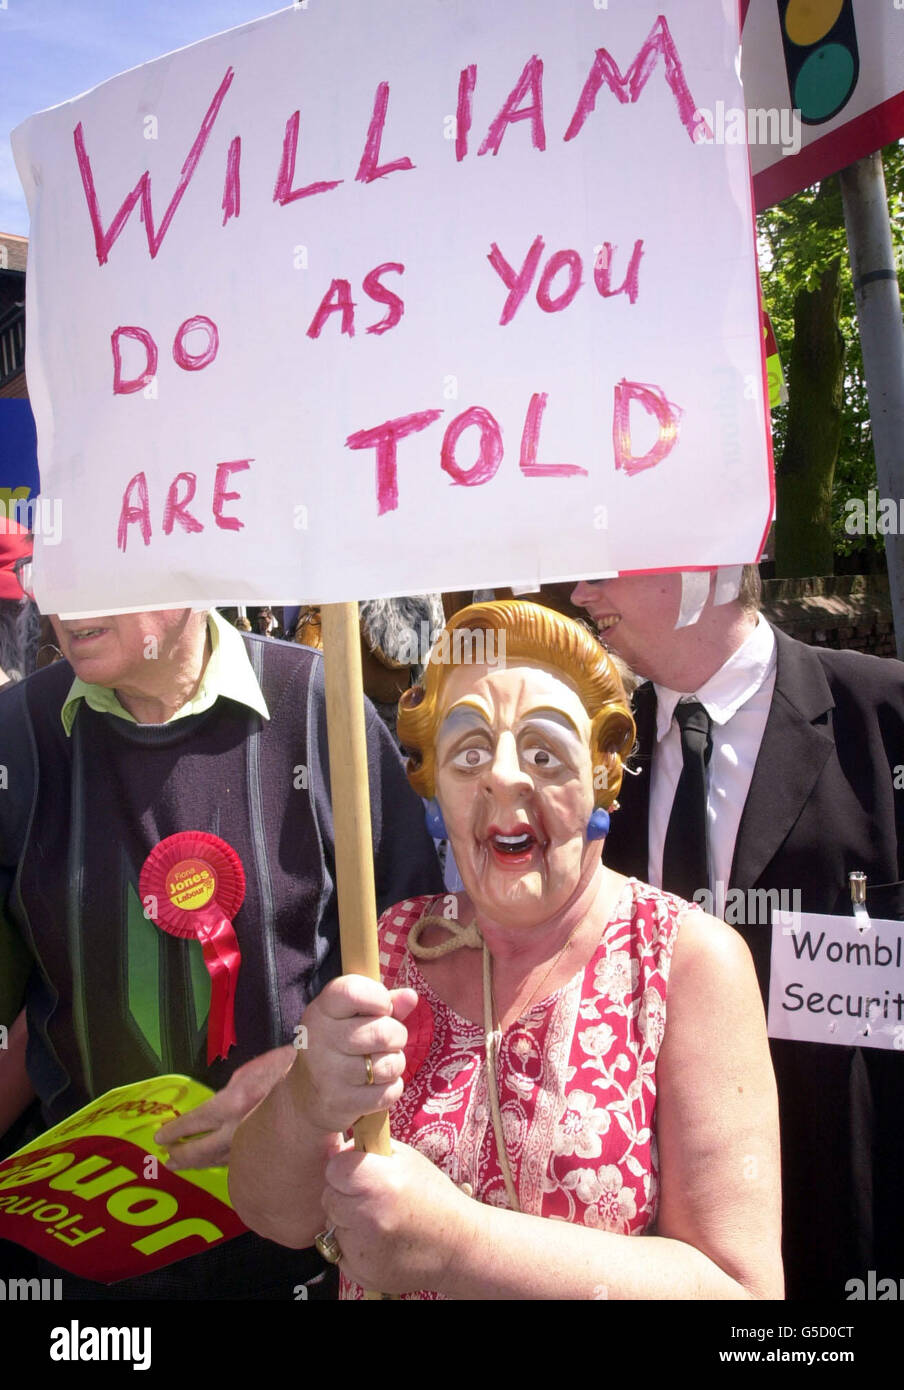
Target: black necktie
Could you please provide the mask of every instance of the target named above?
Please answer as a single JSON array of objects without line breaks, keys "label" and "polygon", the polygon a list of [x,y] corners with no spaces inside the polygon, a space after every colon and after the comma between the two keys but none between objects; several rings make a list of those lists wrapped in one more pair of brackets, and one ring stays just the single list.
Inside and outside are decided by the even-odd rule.
[{"label": "black necktie", "polygon": [[674,716],[680,728],[683,767],[676,789],[665,840],[663,858],[662,885],[665,890],[691,901],[699,888],[709,890],[706,778],[706,768],[712,751],[711,720],[703,706],[695,700],[678,703]]}]

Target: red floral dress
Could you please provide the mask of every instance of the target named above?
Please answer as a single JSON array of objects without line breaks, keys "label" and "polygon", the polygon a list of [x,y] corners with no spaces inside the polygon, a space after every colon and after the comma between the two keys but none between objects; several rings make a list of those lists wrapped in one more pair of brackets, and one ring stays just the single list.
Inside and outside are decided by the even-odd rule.
[{"label": "red floral dress", "polygon": [[[694,906],[632,878],[625,885],[599,944],[587,965],[559,990],[535,1003],[505,1031],[499,1051],[499,1102],[508,1157],[522,1211],[627,1235],[641,1234],[655,1220],[658,1191],[658,1159],[654,1126],[657,1059],[665,1029],[667,984],[672,951],[681,914]],[[424,897],[403,901],[384,913],[379,923],[381,972],[387,988],[412,986],[421,1000],[406,1024],[409,1031],[404,1095],[391,1114],[391,1136],[419,1150],[476,1200],[502,1207],[509,1206],[492,1123],[482,1027],[457,1015],[430,987],[406,947],[409,931],[426,911],[441,916],[443,899]],[[340,1297],[361,1297],[361,1289],[343,1278]],[[437,1297],[424,1292],[403,1295],[408,1298]]]}]

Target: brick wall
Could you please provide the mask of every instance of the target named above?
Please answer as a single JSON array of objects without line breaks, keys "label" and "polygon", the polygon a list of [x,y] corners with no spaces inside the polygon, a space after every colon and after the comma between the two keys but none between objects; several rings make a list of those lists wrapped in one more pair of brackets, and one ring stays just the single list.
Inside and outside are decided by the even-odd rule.
[{"label": "brick wall", "polygon": [[895,657],[896,651],[889,587],[887,575],[876,574],[797,579],[772,579],[764,582],[762,608],[766,617],[788,635],[813,645],[862,651],[874,655]]}]

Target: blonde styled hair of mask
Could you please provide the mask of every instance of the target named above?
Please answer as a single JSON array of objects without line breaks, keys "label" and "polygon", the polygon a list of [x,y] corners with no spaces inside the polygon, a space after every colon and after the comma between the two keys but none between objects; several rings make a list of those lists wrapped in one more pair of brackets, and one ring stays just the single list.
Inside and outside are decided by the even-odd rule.
[{"label": "blonde styled hair of mask", "polygon": [[[498,662],[500,670],[528,659],[554,669],[574,686],[591,721],[591,746],[594,770],[595,805],[609,808],[621,787],[623,761],[633,746],[636,730],[620,675],[605,649],[582,625],[555,610],[525,601],[513,600],[470,605],[456,612],[445,626],[447,637],[434,646],[421,684],[406,691],[399,700],[398,737],[408,757],[407,775],[417,794],[429,798],[435,795],[435,747],[439,730],[442,689],[452,669],[473,660],[472,649],[476,646],[482,655],[489,645],[483,638],[478,644],[451,639],[456,631],[494,633],[496,658],[501,657],[499,634],[504,634],[504,659]],[[460,655],[457,661],[435,659],[442,650]]]}]

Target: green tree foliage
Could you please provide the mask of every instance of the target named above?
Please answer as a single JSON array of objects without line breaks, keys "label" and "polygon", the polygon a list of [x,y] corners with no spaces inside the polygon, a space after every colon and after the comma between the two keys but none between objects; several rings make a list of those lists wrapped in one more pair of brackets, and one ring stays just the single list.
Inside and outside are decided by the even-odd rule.
[{"label": "green tree foliage", "polygon": [[[884,568],[883,538],[850,536],[844,529],[845,501],[852,497],[865,498],[869,489],[877,486],[868,405],[839,183],[835,176],[765,211],[757,218],[760,267],[763,290],[786,373],[793,354],[795,309],[801,290],[816,294],[832,261],[840,260],[840,291],[838,327],[844,341],[844,386],[841,407],[841,437],[832,490],[832,535],[836,555],[849,557],[844,568],[868,570]],[[883,161],[900,282],[904,266],[904,142],[885,147]],[[778,468],[787,444],[791,401],[775,409],[772,416],[774,452]],[[802,389],[803,376],[797,383],[789,382],[789,390]]]},{"label": "green tree foliage", "polygon": [[841,260],[837,257],[827,265],[815,289],[799,289],[794,304],[794,335],[789,368],[790,396],[787,409],[784,446],[776,462],[775,566],[778,578],[833,574],[833,486],[842,433],[842,405],[844,390],[844,340],[838,328]]}]

